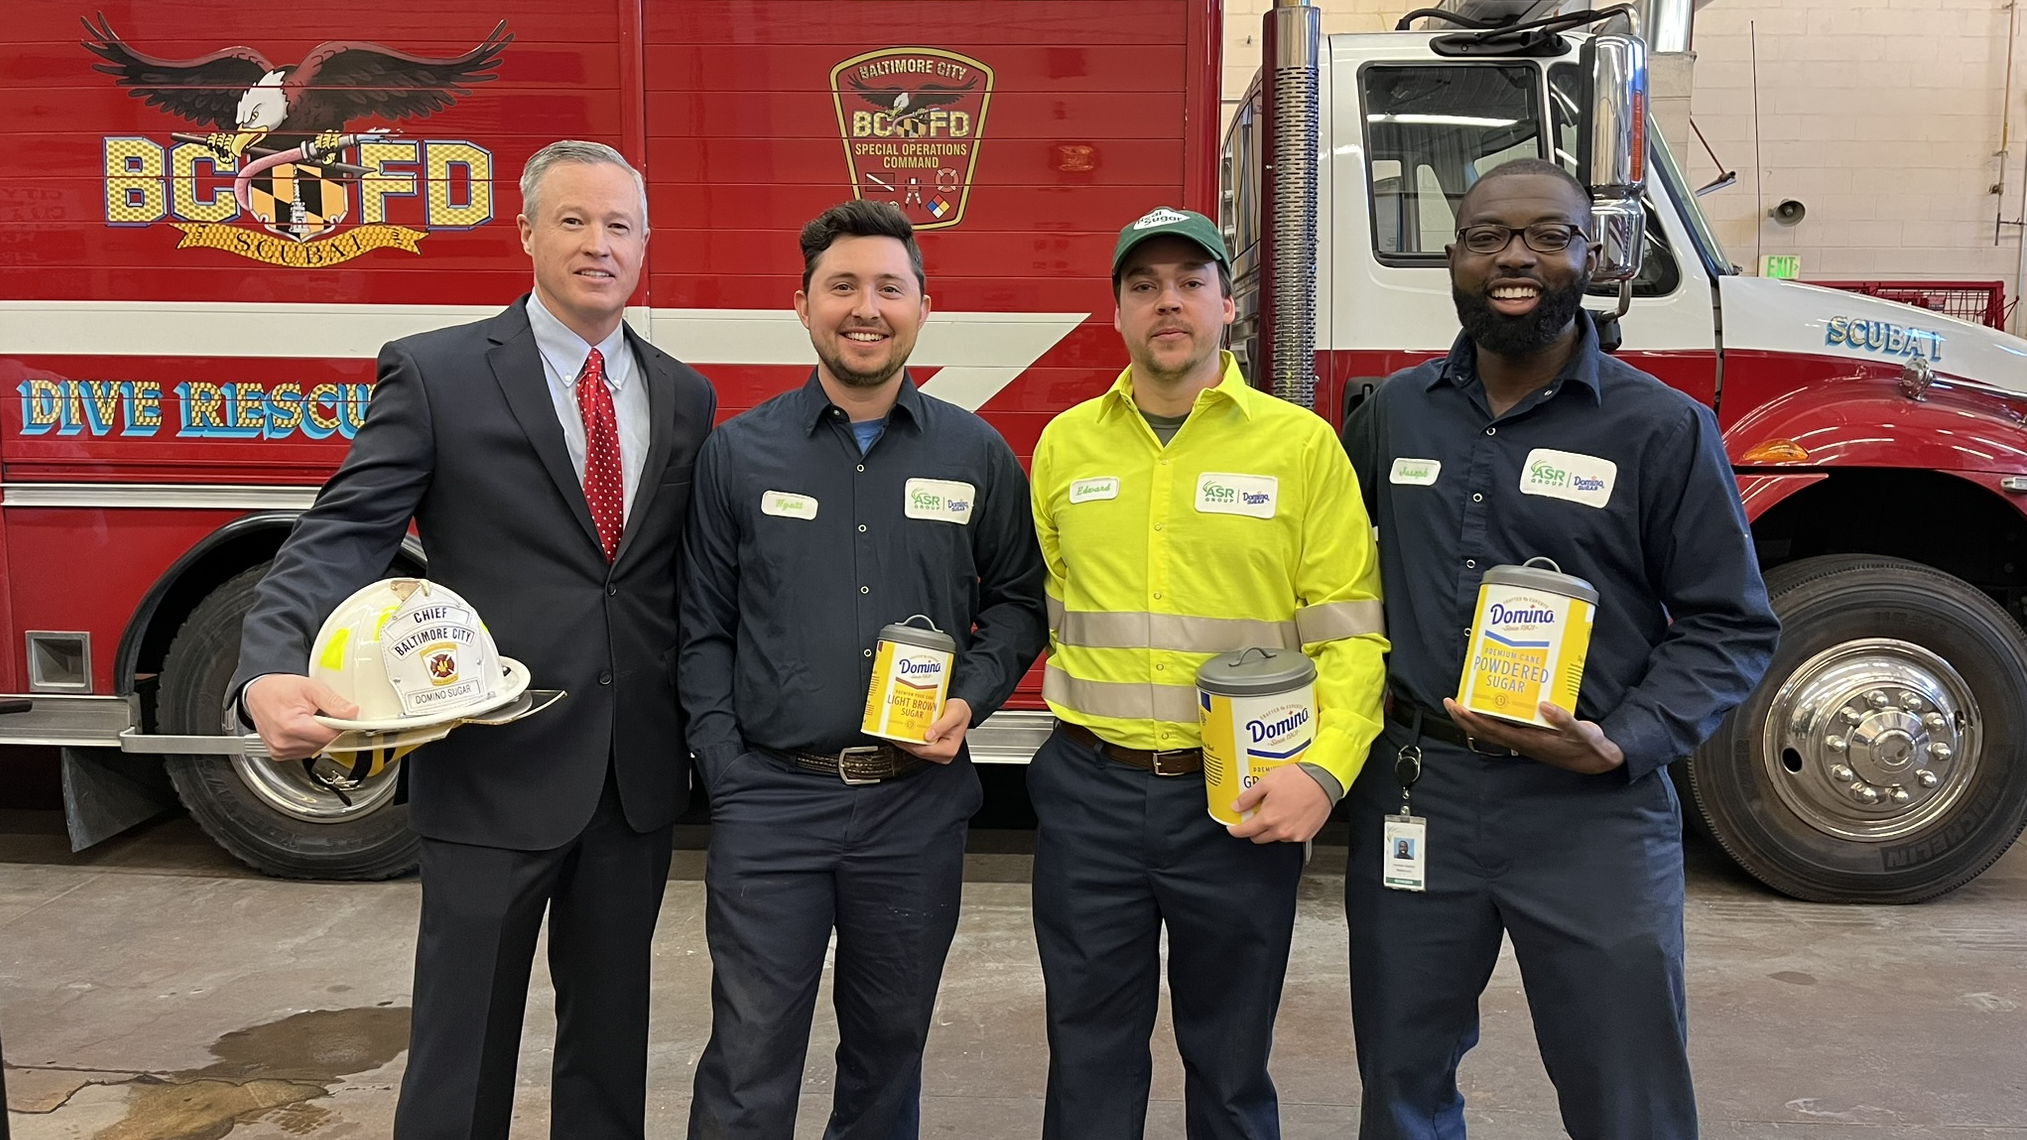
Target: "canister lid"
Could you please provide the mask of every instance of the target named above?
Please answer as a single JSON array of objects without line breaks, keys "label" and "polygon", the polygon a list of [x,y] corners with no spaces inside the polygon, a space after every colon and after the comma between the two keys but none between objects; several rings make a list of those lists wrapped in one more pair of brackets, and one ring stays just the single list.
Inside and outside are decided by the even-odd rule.
[{"label": "canister lid", "polygon": [[[952,653],[957,649],[953,638],[937,629],[926,615],[913,615],[904,622],[888,624],[881,629],[879,639]],[[911,623],[918,620],[924,624],[919,627]]]},{"label": "canister lid", "polygon": [[1500,565],[1492,567],[1483,574],[1482,582],[1487,583],[1552,592],[1579,599],[1595,605],[1599,599],[1599,592],[1586,580],[1562,573],[1554,561],[1545,557],[1535,557],[1520,565]]},{"label": "canister lid", "polygon": [[1205,662],[1197,672],[1196,683],[1200,690],[1226,696],[1253,696],[1284,692],[1314,681],[1316,674],[1314,662],[1299,651],[1285,648],[1250,648],[1216,656]]}]

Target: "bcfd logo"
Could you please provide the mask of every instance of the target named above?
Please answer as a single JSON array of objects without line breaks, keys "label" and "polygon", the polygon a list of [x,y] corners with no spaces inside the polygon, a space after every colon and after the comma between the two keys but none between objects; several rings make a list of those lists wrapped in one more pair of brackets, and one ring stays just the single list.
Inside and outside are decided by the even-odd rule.
[{"label": "bcfd logo", "polygon": [[994,77],[992,69],[977,60],[943,49],[898,46],[846,59],[831,70],[831,86],[856,198],[891,202],[901,208],[916,229],[952,227],[962,221],[983,135]]},{"label": "bcfd logo", "polygon": [[457,658],[454,648],[432,654],[427,661],[427,669],[432,685],[442,685],[452,683],[458,679]]},{"label": "bcfd logo", "polygon": [[[115,77],[134,96],[210,130],[207,134],[171,133],[168,144],[141,135],[104,138],[105,208],[109,226],[144,226],[167,220],[184,234],[177,248],[213,248],[276,265],[319,268],[390,246],[413,253],[431,230],[486,225],[493,217],[491,154],[466,140],[398,140],[383,128],[352,129],[353,122],[370,118],[390,122],[429,115],[453,105],[474,84],[493,80],[499,58],[512,37],[502,20],[478,46],[454,58],[424,57],[361,41],[326,41],[296,64],[276,65],[251,47],[233,46],[187,61],[158,58],[135,51],[100,17],[83,22],[89,34],[82,46],[103,60],[93,69]],[[390,200],[425,197],[421,209],[392,207]],[[392,221],[395,211],[423,224],[422,230]]]}]

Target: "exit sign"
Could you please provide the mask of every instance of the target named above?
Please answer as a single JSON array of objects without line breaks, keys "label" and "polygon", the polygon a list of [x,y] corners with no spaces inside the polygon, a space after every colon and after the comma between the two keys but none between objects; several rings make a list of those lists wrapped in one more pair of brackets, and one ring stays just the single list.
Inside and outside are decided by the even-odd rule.
[{"label": "exit sign", "polygon": [[1786,279],[1797,279],[1800,275],[1800,255],[1764,255],[1761,260],[1760,275],[1765,278]]}]

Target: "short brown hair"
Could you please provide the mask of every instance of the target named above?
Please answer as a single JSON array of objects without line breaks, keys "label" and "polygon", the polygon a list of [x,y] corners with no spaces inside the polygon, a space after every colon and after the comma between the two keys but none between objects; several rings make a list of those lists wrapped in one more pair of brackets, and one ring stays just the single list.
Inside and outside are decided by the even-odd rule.
[{"label": "short brown hair", "polygon": [[901,241],[907,252],[919,288],[926,293],[926,278],[921,251],[914,238],[914,228],[902,211],[892,203],[854,199],[831,207],[802,227],[799,240],[805,263],[801,289],[807,292],[820,256],[840,237],[890,237]]}]

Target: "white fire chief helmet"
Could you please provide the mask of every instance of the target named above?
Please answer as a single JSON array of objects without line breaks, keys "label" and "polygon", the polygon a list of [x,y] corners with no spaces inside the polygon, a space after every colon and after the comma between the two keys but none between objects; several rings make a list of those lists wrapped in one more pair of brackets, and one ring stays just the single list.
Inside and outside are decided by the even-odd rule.
[{"label": "white fire chief helmet", "polygon": [[446,586],[415,578],[393,578],[372,583],[343,601],[323,624],[311,651],[310,674],[359,707],[355,718],[317,717],[327,727],[343,730],[391,731],[443,724],[488,713],[517,699],[528,689],[529,673],[520,662],[500,656],[489,632],[471,605]]}]

